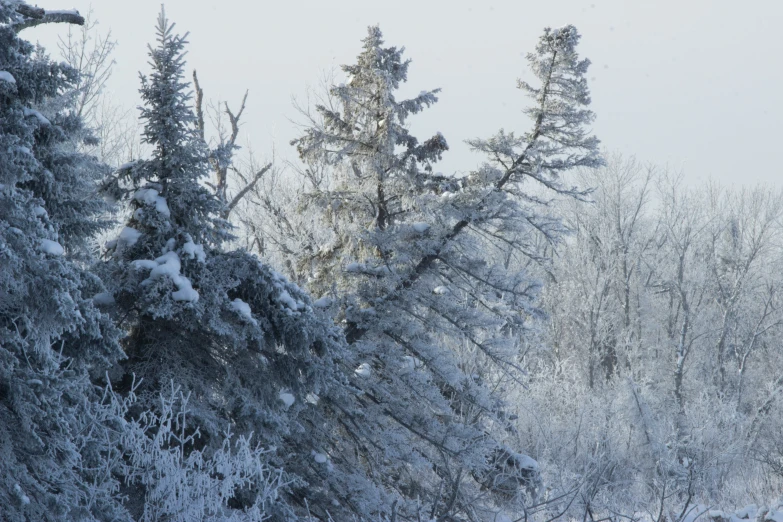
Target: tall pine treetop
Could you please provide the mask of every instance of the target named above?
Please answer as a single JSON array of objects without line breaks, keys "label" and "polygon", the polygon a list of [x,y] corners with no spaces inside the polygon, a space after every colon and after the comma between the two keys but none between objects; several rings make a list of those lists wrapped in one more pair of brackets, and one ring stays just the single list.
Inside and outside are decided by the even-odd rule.
[{"label": "tall pine treetop", "polygon": [[343,67],[348,76],[348,82],[330,87],[330,104],[315,107],[320,117],[309,126],[302,137],[292,142],[309,169],[329,171],[327,177],[307,197],[318,207],[327,210],[319,219],[325,219],[331,229],[313,240],[327,244],[326,248],[305,248],[305,254],[296,260],[299,274],[310,273],[310,290],[319,295],[331,289],[334,279],[327,274],[347,259],[360,260],[378,255],[378,248],[370,236],[376,231],[382,231],[404,220],[414,204],[416,194],[426,182],[434,164],[448,148],[445,138],[439,133],[422,142],[407,129],[406,121],[410,115],[419,113],[436,102],[439,89],[422,91],[414,98],[399,101],[394,97],[401,84],[406,81],[410,60],[402,60],[403,49],[385,47],[380,29],[375,26],[368,28],[368,35],[363,41],[363,49],[354,63]]},{"label": "tall pine treetop", "polygon": [[364,51],[358,55],[356,65],[343,65],[342,69],[347,73],[358,79],[362,78],[366,79],[374,76],[373,71],[385,71],[392,89],[398,89],[400,82],[407,82],[407,71],[410,63],[410,59],[403,61],[402,56],[404,48],[399,49],[395,47],[383,48],[384,39],[380,29],[377,25],[368,27],[368,36],[362,40]]},{"label": "tall pine treetop", "polygon": [[548,189],[567,196],[582,197],[586,192],[562,184],[560,174],[571,169],[582,167],[595,168],[602,164],[598,146],[599,142],[587,126],[593,122],[595,115],[589,108],[591,101],[585,75],[590,65],[590,60],[578,58],[577,46],[581,37],[574,26],[568,25],[557,29],[545,28],[533,53],[528,53],[526,57],[532,72],[540,83],[539,88],[519,79],[518,85],[535,103],[524,112],[533,120],[532,128],[519,137],[502,131],[487,140],[476,139],[468,142],[474,149],[488,154],[489,161],[481,174],[484,178],[495,177],[495,189],[514,192],[519,188],[516,184],[531,178]]},{"label": "tall pine treetop", "polygon": [[165,15],[165,11],[161,8],[156,29],[158,46],[154,48],[149,46],[149,65],[153,68],[149,78],[140,74],[142,85],[140,91],[144,105],[140,108],[142,120],[146,121],[143,133],[145,141],[153,147],[153,159],[159,162],[156,174],[164,186],[169,181],[184,176],[190,179],[198,179],[202,175],[197,171],[193,171],[193,161],[200,159],[201,148],[194,150],[192,140],[182,140],[189,135],[194,135],[195,114],[187,104],[190,99],[189,84],[182,80],[185,63],[185,53],[184,48],[188,34],[182,35],[173,34],[175,24],[169,23]]},{"label": "tall pine treetop", "polygon": [[180,246],[186,243],[208,246],[216,246],[229,237],[227,223],[219,218],[222,203],[199,181],[209,176],[208,151],[196,128],[196,117],[189,103],[191,96],[189,85],[184,79],[186,34],[181,36],[174,33],[174,24],[169,23],[162,8],[157,25],[157,48],[149,47],[149,64],[153,70],[149,77],[142,75],[140,93],[144,104],[140,109],[140,117],[144,123],[143,140],[152,146],[151,158],[122,166],[106,188],[117,196],[131,200],[134,211],[132,219],[116,244],[110,244],[117,256],[130,246],[135,248],[133,258],[154,258],[171,249],[170,239]]},{"label": "tall pine treetop", "polygon": [[[349,80],[330,89],[330,103],[315,107],[320,115],[295,143],[305,164],[306,188],[299,206],[306,231],[285,245],[286,264],[314,295],[328,295],[329,308],[361,362],[354,370],[355,382],[368,400],[361,411],[379,426],[374,443],[383,448],[389,461],[367,459],[378,476],[392,478],[383,485],[412,503],[397,505],[399,517],[415,519],[414,496],[434,502],[431,512],[440,519],[493,519],[496,504],[522,501],[526,494],[535,496],[538,485],[538,467],[513,440],[505,405],[497,390],[524,379],[519,357],[534,319],[541,316],[534,302],[540,283],[529,271],[530,262],[547,263],[543,246],[557,241],[564,228],[547,208],[548,200],[560,195],[581,198],[586,191],[564,185],[559,175],[573,168],[598,165],[597,142],[586,127],[592,120],[584,75],[589,63],[576,55],[578,32],[571,27],[545,30],[534,53],[528,56],[537,87],[520,84],[534,99],[529,130],[518,135],[501,131],[492,138],[470,143],[488,156],[487,162],[465,177],[433,174],[430,169],[447,145],[440,134],[421,144],[405,129],[406,118],[434,102],[436,91],[424,92],[412,100],[397,101],[393,94],[406,78],[408,64],[396,48],[384,48],[379,29],[372,27],[355,64],[344,67]],[[440,503],[440,488],[449,492],[450,503]],[[398,464],[424,461],[427,465],[403,467]]]},{"label": "tall pine treetop", "polygon": [[[350,165],[346,172],[349,177],[376,178],[381,181],[384,176],[400,176],[404,172],[414,177],[419,167],[431,171],[431,164],[439,159],[442,152],[448,149],[445,139],[439,134],[422,144],[403,126],[409,115],[418,113],[438,101],[436,94],[441,90],[422,91],[414,98],[397,102],[394,93],[406,79],[410,60],[401,59],[405,48],[385,47],[379,27],[371,26],[363,43],[363,50],[358,56],[355,64],[341,67],[349,77],[348,83],[331,87],[330,92],[336,103],[336,108],[319,105],[315,108],[323,119],[322,124],[307,129],[305,136],[293,141],[303,159],[313,161],[322,154],[327,162],[333,163],[348,159]],[[372,164],[359,166],[357,162],[369,156],[376,158]],[[378,163],[379,153],[383,159]]]}]

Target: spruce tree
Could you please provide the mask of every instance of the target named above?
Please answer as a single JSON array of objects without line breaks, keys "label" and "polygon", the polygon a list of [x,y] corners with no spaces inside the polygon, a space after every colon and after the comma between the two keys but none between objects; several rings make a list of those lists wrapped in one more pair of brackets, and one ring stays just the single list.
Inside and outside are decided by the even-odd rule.
[{"label": "spruce tree", "polygon": [[110,447],[100,435],[114,420],[105,412],[89,378],[100,375],[122,355],[117,342],[119,336],[110,319],[96,308],[92,297],[103,289],[99,281],[68,259],[66,254],[85,242],[95,226],[89,215],[103,204],[87,196],[86,182],[73,185],[92,161],[67,149],[70,130],[81,123],[66,112],[54,111],[45,116],[35,108],[61,95],[75,81],[76,73],[67,66],[50,62],[42,50],[19,38],[17,32],[29,26],[52,21],[80,21],[78,13],[52,13],[15,1],[1,0],[0,5],[0,463],[0,516],[8,521],[123,519],[124,513],[114,497],[117,484],[111,476],[102,474]]},{"label": "spruce tree", "polygon": [[[35,117],[40,124],[36,154],[42,166],[42,175],[29,180],[23,186],[45,201],[43,207],[52,223],[57,227],[60,240],[70,258],[87,263],[95,259],[95,236],[109,227],[112,222],[106,217],[112,206],[97,195],[99,182],[109,173],[109,167],[99,162],[95,157],[81,152],[83,143],[94,143],[96,139],[85,126],[82,118],[74,111],[71,101],[73,93],[72,87],[78,80],[78,72],[68,67],[62,67],[63,80],[70,86],[67,90],[60,89],[56,95],[39,99],[28,112],[28,117]],[[36,52],[42,54],[43,49]]]}]

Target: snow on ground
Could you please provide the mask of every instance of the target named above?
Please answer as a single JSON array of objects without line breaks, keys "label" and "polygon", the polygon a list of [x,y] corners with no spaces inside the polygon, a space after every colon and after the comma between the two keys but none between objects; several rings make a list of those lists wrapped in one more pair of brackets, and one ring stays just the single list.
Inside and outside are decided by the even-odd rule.
[{"label": "snow on ground", "polygon": [[751,504],[734,511],[725,511],[717,509],[711,509],[705,506],[699,506],[691,511],[683,522],[695,522],[699,515],[704,515],[701,520],[705,520],[709,522],[739,522],[743,521],[766,522],[783,522],[783,497],[769,506],[759,506],[755,504]]},{"label": "snow on ground", "polygon": [[[750,504],[734,511],[726,511],[702,504],[692,504],[687,507],[684,516],[680,519],[681,506],[675,508],[676,513],[672,513],[672,520],[682,522],[783,522],[783,497],[777,501],[772,503],[768,506],[759,506],[755,504]],[[648,513],[639,512],[628,518],[642,522],[655,522]]]}]

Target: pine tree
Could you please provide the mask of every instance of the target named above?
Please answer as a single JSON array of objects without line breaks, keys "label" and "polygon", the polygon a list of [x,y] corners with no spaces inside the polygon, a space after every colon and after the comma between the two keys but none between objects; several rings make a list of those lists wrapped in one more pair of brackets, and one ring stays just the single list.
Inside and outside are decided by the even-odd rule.
[{"label": "pine tree", "polygon": [[18,37],[17,32],[28,26],[57,21],[79,22],[78,13],[48,13],[20,2],[0,0],[0,229],[0,463],[0,513],[5,521],[122,519],[125,514],[114,498],[117,484],[111,476],[102,476],[106,452],[111,450],[99,436],[116,419],[106,415],[89,377],[99,376],[121,356],[117,332],[109,318],[96,308],[91,297],[102,290],[100,282],[68,259],[66,250],[84,243],[94,228],[90,215],[103,204],[87,197],[86,182],[70,186],[92,162],[89,158],[69,152],[67,138],[71,129],[81,123],[66,112],[53,112],[47,117],[34,108],[62,94],[75,80],[75,72],[66,65],[51,63],[41,50]]}]

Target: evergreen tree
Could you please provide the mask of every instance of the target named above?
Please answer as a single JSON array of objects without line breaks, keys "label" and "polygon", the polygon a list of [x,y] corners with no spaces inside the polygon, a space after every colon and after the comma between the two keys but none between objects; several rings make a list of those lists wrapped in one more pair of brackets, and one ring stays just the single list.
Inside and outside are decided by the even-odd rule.
[{"label": "evergreen tree", "polygon": [[105,453],[112,450],[99,435],[117,418],[107,417],[89,377],[102,374],[120,356],[118,333],[109,318],[96,308],[91,297],[101,291],[99,280],[81,270],[65,256],[65,249],[82,244],[95,226],[90,215],[103,204],[86,197],[88,182],[71,184],[92,164],[90,159],[68,151],[68,132],[80,123],[61,111],[46,116],[34,108],[62,94],[76,78],[72,68],[50,62],[42,50],[19,38],[17,32],[26,27],[49,21],[80,21],[77,13],[52,14],[17,1],[1,0],[0,7],[0,461],[0,516],[10,521],[121,519],[125,515],[113,498],[117,485],[111,475],[103,475]]},{"label": "evergreen tree", "polygon": [[[123,342],[128,359],[113,377],[123,382],[122,391],[140,399],[131,408],[147,410],[154,426],[172,417],[163,407],[172,382],[188,397],[189,419],[177,444],[184,453],[214,458],[235,441],[224,434],[231,430],[249,453],[256,443],[275,450],[256,453],[260,463],[259,474],[221,484],[228,493],[203,508],[203,516],[218,520],[252,519],[252,513],[290,521],[309,510],[325,518],[345,501],[357,516],[368,509],[378,512],[377,499],[381,494],[366,475],[335,459],[335,411],[351,410],[354,393],[345,383],[337,360],[345,359],[352,373],[352,359],[330,321],[316,318],[309,296],[245,252],[222,250],[222,241],[229,237],[220,200],[199,182],[210,174],[205,144],[198,135],[183,74],[185,37],[176,35],[162,12],[158,22],[158,46],[150,49],[152,76],[142,79],[144,138],[152,148],[152,158],[125,165],[105,185],[105,189],[130,206],[132,216],[117,238],[107,244],[107,259],[99,270],[111,284],[102,301],[111,307],[122,328],[129,333]],[[167,464],[154,462],[168,454],[153,448],[153,455],[145,460],[138,436],[129,442],[128,455],[143,454],[135,465],[123,471],[129,479],[128,504],[136,518],[149,519],[164,515],[183,521],[194,514],[185,498],[197,499],[199,488],[211,482],[204,469],[185,469],[186,458]],[[271,506],[267,470],[281,470],[287,493]],[[165,489],[162,476],[180,486]],[[338,479],[324,480],[331,469]],[[234,459],[229,466],[242,466],[242,461]]]},{"label": "evergreen tree", "polygon": [[[42,166],[42,174],[26,182],[24,186],[44,201],[43,208],[58,231],[59,237],[68,257],[84,262],[94,261],[94,254],[97,249],[93,248],[95,236],[109,227],[112,222],[106,217],[111,207],[107,202],[97,196],[100,181],[108,174],[109,168],[94,157],[81,152],[82,145],[95,143],[96,139],[89,129],[85,128],[83,119],[74,111],[71,99],[74,92],[71,87],[78,79],[78,72],[68,67],[62,67],[63,80],[70,86],[68,90],[61,90],[55,95],[36,100],[35,108],[28,111],[28,117],[34,116],[41,125],[36,146],[36,154]],[[45,58],[41,48],[36,51]]]},{"label": "evergreen tree", "polygon": [[421,144],[405,127],[407,119],[435,103],[439,89],[421,92],[416,98],[400,101],[395,100],[395,91],[406,81],[410,60],[402,60],[402,49],[384,47],[379,27],[371,27],[356,64],[342,67],[349,78],[348,83],[333,87],[330,93],[335,103],[332,107],[318,106],[317,110],[324,121],[307,129],[304,137],[294,141],[300,154],[307,160],[309,170],[304,174],[313,180],[318,170],[323,176],[305,197],[323,213],[324,223],[323,237],[313,238],[318,244],[299,252],[296,265],[301,278],[315,294],[324,294],[332,289],[334,273],[340,271],[345,259],[360,261],[370,258],[386,259],[394,253],[383,245],[377,245],[369,235],[374,231],[383,233],[397,224],[407,221],[433,165],[449,147],[440,133]]},{"label": "evergreen tree", "polygon": [[[295,143],[306,166],[305,176],[314,188],[304,194],[299,208],[308,208],[303,219],[321,226],[280,249],[291,254],[287,266],[297,267],[293,275],[332,308],[359,360],[351,381],[362,390],[362,414],[378,425],[372,433],[348,430],[345,439],[367,440],[386,451],[383,456],[367,454],[355,464],[373,469],[386,487],[408,501],[397,505],[402,515],[415,517],[416,500],[430,506],[434,515],[460,519],[493,518],[500,503],[522,499],[537,486],[537,464],[510,446],[513,432],[496,391],[522,378],[518,355],[531,319],[541,315],[533,305],[538,284],[525,270],[526,263],[543,261],[540,243],[557,241],[563,227],[547,210],[547,191],[560,196],[582,198],[586,192],[564,185],[559,175],[573,168],[598,166],[597,139],[588,136],[584,126],[592,120],[584,75],[590,62],[577,59],[578,32],[571,26],[545,32],[529,61],[541,87],[519,84],[536,102],[528,111],[534,128],[520,137],[502,132],[488,140],[472,140],[473,147],[488,154],[490,161],[464,179],[433,173],[433,165],[448,146],[440,134],[421,143],[405,128],[407,118],[435,102],[437,91],[425,91],[412,100],[396,101],[395,92],[407,78],[408,63],[397,48],[384,48],[379,29],[372,26],[355,65],[343,67],[349,81],[330,90],[330,106],[317,106],[319,117]],[[306,213],[321,214],[320,222]]]}]

